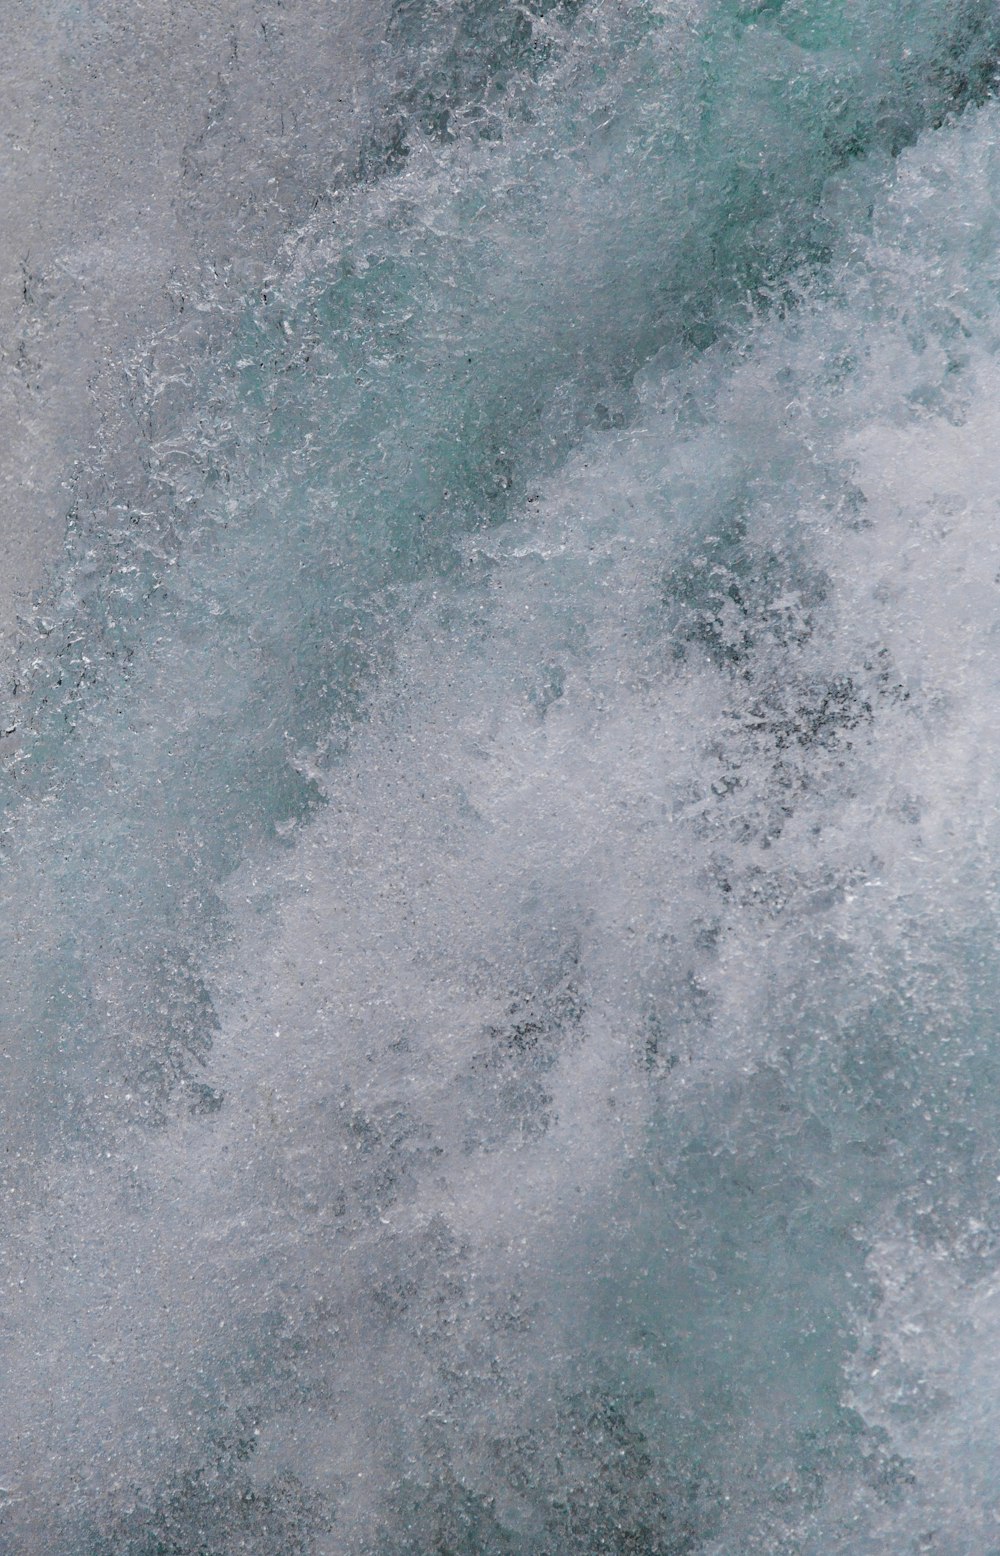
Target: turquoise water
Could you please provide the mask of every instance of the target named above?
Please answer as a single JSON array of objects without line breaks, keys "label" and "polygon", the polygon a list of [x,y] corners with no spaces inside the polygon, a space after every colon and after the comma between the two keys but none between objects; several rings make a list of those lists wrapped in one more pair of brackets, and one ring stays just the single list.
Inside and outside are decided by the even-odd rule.
[{"label": "turquoise water", "polygon": [[144,448],[143,500],[109,447],[90,478],[110,499],[78,505],[9,706],[3,880],[7,1444],[0,1446],[4,1549],[79,1552],[677,1553],[988,1552],[995,1543],[996,1310],[995,747],[998,120],[992,94],[1000,25],[994,6],[828,4],[399,7],[385,46],[396,106],[359,153],[359,181],[294,234],[228,334],[170,343],[185,372],[151,371],[134,409]]}]

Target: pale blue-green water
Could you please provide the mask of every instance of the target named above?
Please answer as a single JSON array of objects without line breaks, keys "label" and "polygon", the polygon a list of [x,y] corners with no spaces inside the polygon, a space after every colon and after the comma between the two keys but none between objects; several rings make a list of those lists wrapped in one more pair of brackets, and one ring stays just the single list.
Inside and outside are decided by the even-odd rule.
[{"label": "pale blue-green water", "polygon": [[268,281],[230,316],[158,342],[134,388],[142,479],[108,446],[87,456],[66,545],[12,679],[3,787],[4,1425],[0,1440],[0,1549],[14,1553],[357,1553],[406,1556],[987,1555],[1000,1549],[1000,1298],[997,987],[1000,271],[1000,119],[993,95],[1000,31],[995,5],[937,0],[509,6],[397,5],[379,63],[392,97],[357,154],[357,180],[289,236]]}]

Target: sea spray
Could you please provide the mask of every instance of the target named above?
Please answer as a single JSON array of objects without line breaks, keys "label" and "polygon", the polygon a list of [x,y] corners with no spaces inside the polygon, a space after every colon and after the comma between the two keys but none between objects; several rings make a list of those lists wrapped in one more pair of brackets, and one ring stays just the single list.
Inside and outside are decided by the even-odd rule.
[{"label": "sea spray", "polygon": [[[911,1429],[893,1445],[892,1408],[854,1374],[895,1309],[875,1283],[895,1245],[947,1260],[992,1219],[991,870],[990,488],[995,336],[995,108],[939,122],[989,83],[993,12],[856,11],[709,7],[672,26],[651,9],[586,11],[507,141],[414,146],[400,174],[345,201],[334,236],[316,224],[243,332],[188,519],[77,561],[47,636],[10,811],[10,1156],[22,1201],[10,1244],[35,1289],[10,1295],[18,1333],[5,1481],[27,1487],[7,1513],[13,1549],[234,1549],[539,1551],[892,1549],[893,1527],[946,1552],[980,1549],[987,1470],[972,1501],[948,1504],[949,1465]],[[948,1274],[953,1304],[989,1276],[989,1238]]]}]

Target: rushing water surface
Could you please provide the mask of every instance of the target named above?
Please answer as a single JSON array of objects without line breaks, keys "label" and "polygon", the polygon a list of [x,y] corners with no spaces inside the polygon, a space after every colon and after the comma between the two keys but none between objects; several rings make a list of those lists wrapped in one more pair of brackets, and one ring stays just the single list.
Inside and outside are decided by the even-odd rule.
[{"label": "rushing water surface", "polygon": [[379,85],[334,178],[301,149],[299,225],[247,231],[249,284],[195,293],[121,362],[119,414],[80,456],[65,541],[5,682],[0,851],[2,1026],[0,1551],[66,1556],[993,1556],[1000,1551],[1000,900],[1000,101],[1000,10],[975,0],[396,0],[369,68]]}]

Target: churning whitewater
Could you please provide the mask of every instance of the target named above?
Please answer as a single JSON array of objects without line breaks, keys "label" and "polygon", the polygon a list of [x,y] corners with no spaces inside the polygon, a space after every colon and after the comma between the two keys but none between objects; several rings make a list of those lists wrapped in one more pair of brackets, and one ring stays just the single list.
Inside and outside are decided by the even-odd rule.
[{"label": "churning whitewater", "polygon": [[[354,95],[336,166],[292,120],[278,163],[295,197],[244,226],[198,205],[205,274],[141,315],[146,335],[107,334],[115,386],[68,482],[66,535],[5,666],[0,854],[2,1021],[0,1552],[65,1556],[992,1556],[1000,1551],[1000,146],[1000,9],[988,0],[401,0],[355,20],[371,90],[330,73],[330,102]],[[197,154],[207,161],[238,94],[221,77]],[[223,241],[248,251],[220,280]]]}]

